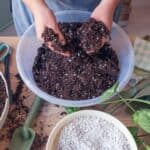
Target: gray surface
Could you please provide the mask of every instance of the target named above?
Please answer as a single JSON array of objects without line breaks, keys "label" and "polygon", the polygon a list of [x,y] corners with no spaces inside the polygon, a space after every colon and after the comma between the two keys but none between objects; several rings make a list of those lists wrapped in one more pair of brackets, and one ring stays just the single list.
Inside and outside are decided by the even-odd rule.
[{"label": "gray surface", "polygon": [[10,11],[10,6],[11,8],[10,4],[10,0],[1,0],[0,5],[0,12],[1,10],[0,15],[0,30],[9,25],[9,24],[12,20],[11,12]]},{"label": "gray surface", "polygon": [[0,36],[17,36],[17,35],[13,22],[12,24],[7,27],[7,28],[0,32]]}]

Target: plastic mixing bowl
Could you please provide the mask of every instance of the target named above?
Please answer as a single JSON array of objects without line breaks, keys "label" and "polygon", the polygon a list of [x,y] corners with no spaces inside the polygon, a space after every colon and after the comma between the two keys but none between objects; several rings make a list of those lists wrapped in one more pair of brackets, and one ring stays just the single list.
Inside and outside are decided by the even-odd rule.
[{"label": "plastic mixing bowl", "polygon": [[[37,95],[47,101],[55,104],[72,107],[81,107],[95,105],[102,102],[103,100],[100,96],[92,99],[84,100],[68,100],[62,99],[52,96],[48,94],[38,87],[34,80],[32,72],[32,68],[37,52],[38,47],[40,47],[42,43],[36,39],[35,27],[33,23],[26,31],[21,38],[18,45],[17,50],[16,58],[18,70],[23,80],[28,87]],[[134,54],[132,46],[130,41],[128,37],[124,31],[117,24],[113,23],[113,25],[111,35],[112,38],[111,43],[113,48],[116,52],[118,56],[119,60],[120,70],[118,81],[119,85],[118,84],[117,92],[119,92],[125,87],[129,80],[132,74],[134,66]],[[90,12],[82,11],[78,11],[72,10],[74,11],[66,11],[58,12],[55,14],[58,21],[63,22],[83,22],[87,20],[90,16]]]}]

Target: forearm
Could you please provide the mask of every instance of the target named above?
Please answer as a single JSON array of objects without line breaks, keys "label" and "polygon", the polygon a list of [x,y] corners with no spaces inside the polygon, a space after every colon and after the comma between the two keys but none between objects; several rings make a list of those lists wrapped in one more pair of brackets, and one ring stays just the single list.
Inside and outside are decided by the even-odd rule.
[{"label": "forearm", "polygon": [[30,9],[34,16],[34,14],[39,10],[39,6],[40,8],[43,7],[47,7],[47,6],[44,0],[23,0],[24,4]]},{"label": "forearm", "polygon": [[102,0],[100,4],[98,5],[99,9],[103,9],[103,12],[107,14],[114,14],[114,12],[120,0]]}]

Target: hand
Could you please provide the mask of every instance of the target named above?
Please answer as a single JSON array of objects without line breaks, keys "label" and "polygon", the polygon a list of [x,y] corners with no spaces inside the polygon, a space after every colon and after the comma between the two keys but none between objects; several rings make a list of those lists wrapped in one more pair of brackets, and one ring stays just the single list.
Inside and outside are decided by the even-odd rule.
[{"label": "hand", "polygon": [[112,26],[113,20],[113,18],[115,10],[119,2],[119,0],[102,0],[99,5],[95,8],[91,16],[93,18],[98,21],[102,21],[107,27],[110,31]]},{"label": "hand", "polygon": [[32,12],[34,17],[36,30],[37,34],[37,37],[42,40],[42,37],[41,36],[46,26],[52,29],[53,29],[54,32],[58,34],[60,42],[65,42],[65,41],[64,37],[60,31],[56,21],[56,19],[52,11],[49,9],[44,1],[45,0],[31,0],[33,1],[29,0],[23,0],[24,2]]},{"label": "hand", "polygon": [[[42,34],[44,31],[45,27],[51,28],[56,34],[58,34],[59,41],[64,45],[65,43],[65,39],[58,26],[55,16],[52,11],[52,10],[49,9],[46,4],[43,0],[31,0],[33,1],[29,0],[24,0],[24,2],[32,12],[34,17],[35,22],[35,26],[38,39],[42,40],[43,42]],[[52,47],[52,43],[50,42],[49,41],[48,46],[49,48],[54,51],[54,48]],[[65,53],[57,51],[54,52],[67,56],[68,54],[67,52]]]},{"label": "hand", "polygon": [[[100,4],[95,8],[91,16],[91,18],[93,18],[97,21],[102,21],[108,29],[110,32],[111,30],[113,21],[113,17],[114,15],[115,9],[119,1],[120,0],[102,0]],[[109,37],[105,37],[103,36],[101,41],[100,42],[102,48],[103,46],[106,42],[109,42]],[[88,53],[93,53],[96,51],[92,50]]]}]

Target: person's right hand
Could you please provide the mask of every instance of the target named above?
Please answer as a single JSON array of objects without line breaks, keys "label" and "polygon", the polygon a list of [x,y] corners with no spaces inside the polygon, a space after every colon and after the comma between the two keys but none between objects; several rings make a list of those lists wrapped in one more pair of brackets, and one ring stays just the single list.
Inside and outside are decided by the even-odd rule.
[{"label": "person's right hand", "polygon": [[49,27],[49,28],[53,29],[54,32],[58,34],[60,42],[64,43],[65,40],[61,32],[60,31],[56,21],[56,19],[52,11],[48,8],[47,7],[45,4],[40,4],[42,5],[37,4],[36,10],[34,14],[35,23],[36,27],[37,36],[40,40],[41,38],[41,36],[45,28],[45,27]]},{"label": "person's right hand", "polygon": [[36,30],[37,34],[37,37],[42,40],[42,37],[41,36],[44,31],[45,27],[49,27],[49,28],[53,29],[54,32],[58,34],[60,42],[65,42],[65,41],[64,37],[60,31],[56,21],[56,19],[52,11],[49,9],[44,1],[45,0],[31,0],[33,1],[29,0],[23,0],[24,2],[31,11],[34,17]]},{"label": "person's right hand", "polygon": [[[52,10],[49,9],[44,1],[45,0],[31,0],[33,1],[29,0],[24,0],[24,2],[30,10],[31,10],[34,17],[36,31],[38,39],[42,40],[43,41],[42,37],[42,33],[44,32],[45,27],[49,27],[49,28],[53,29],[53,30],[57,35],[58,33],[59,40],[64,46],[65,42],[65,39],[63,35],[60,30],[56,21],[55,15],[53,14]],[[51,50],[54,50],[51,43],[49,41],[48,45]],[[69,54],[65,53],[61,53],[62,55],[66,55],[66,56]],[[60,54],[60,52],[55,51],[55,52]]]}]

